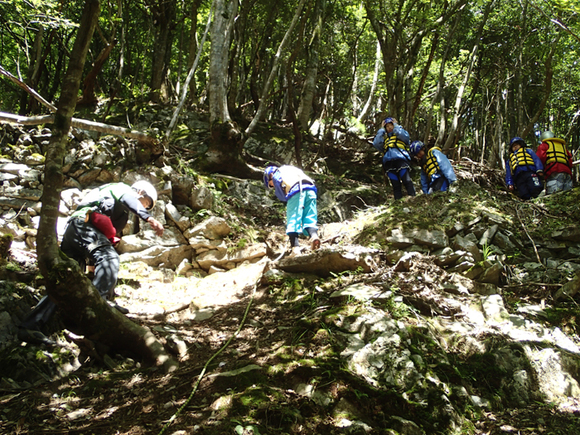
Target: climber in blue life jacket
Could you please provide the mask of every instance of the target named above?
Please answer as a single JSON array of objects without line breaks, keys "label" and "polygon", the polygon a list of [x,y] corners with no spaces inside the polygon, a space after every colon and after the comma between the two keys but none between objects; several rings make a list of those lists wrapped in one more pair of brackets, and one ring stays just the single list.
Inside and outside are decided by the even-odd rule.
[{"label": "climber in blue life jacket", "polygon": [[421,181],[422,191],[428,195],[436,191],[447,191],[450,185],[457,180],[454,170],[449,160],[439,147],[433,147],[426,152],[425,147],[422,141],[414,141],[410,146],[410,154],[418,163],[421,167]]},{"label": "climber in blue life jacket", "polygon": [[264,170],[263,179],[266,188],[273,189],[277,198],[286,204],[286,233],[289,238],[292,255],[300,254],[299,234],[310,236],[311,250],[319,249],[321,242],[318,235],[317,220],[317,190],[314,181],[300,169],[289,165],[278,166],[269,166]]},{"label": "climber in blue life jacket", "polygon": [[519,137],[513,137],[510,142],[510,151],[506,163],[506,171],[505,182],[510,192],[516,189],[519,197],[525,200],[538,197],[544,188],[541,178],[543,175],[543,166],[541,161],[537,155],[531,149],[527,147],[525,141]]},{"label": "climber in blue life jacket", "polygon": [[408,149],[410,138],[408,133],[402,126],[398,124],[395,118],[389,117],[384,120],[373,141],[373,145],[377,150],[383,154],[382,161],[383,175],[387,177],[392,185],[395,199],[401,199],[403,195],[402,190],[402,185],[404,185],[409,196],[415,196],[415,189],[410,176],[410,164],[411,160]]},{"label": "climber in blue life jacket", "polygon": [[[129,216],[129,212],[135,213],[139,218],[148,223],[159,237],[164,233],[164,226],[149,214],[157,200],[157,191],[148,181],[140,180],[130,186],[123,183],[110,183],[90,191],[77,207],[69,219],[61,244],[62,252],[78,263],[84,272],[88,260],[94,265],[94,276],[92,283],[104,299],[111,299],[117,280],[120,263],[120,258],[114,247],[120,238]],[[55,304],[45,296],[26,317],[20,326],[19,337],[25,341],[35,341],[43,342],[42,337],[36,333],[52,316],[56,308]],[[127,309],[111,304],[123,313],[128,313]]]}]

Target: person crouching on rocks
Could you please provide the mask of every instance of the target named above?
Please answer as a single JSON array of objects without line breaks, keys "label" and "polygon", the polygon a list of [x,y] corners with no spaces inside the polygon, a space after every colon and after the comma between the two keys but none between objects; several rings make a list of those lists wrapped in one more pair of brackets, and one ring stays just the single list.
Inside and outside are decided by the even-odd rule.
[{"label": "person crouching on rocks", "polygon": [[300,233],[309,236],[312,250],[319,249],[321,242],[318,235],[317,222],[317,190],[314,181],[299,168],[288,165],[278,166],[269,166],[264,170],[263,179],[266,188],[273,189],[278,199],[286,204],[286,233],[289,238],[292,255],[300,254],[299,237]]},{"label": "person crouching on rocks", "polygon": [[[61,250],[70,258],[78,262],[84,271],[88,259],[94,266],[94,276],[92,283],[104,299],[111,299],[116,285],[121,259],[113,246],[119,241],[123,229],[128,222],[129,212],[135,213],[139,218],[148,223],[158,236],[162,236],[164,229],[163,225],[148,213],[155,206],[157,199],[157,192],[149,182],[142,180],[130,186],[124,183],[110,183],[90,191],[77,207],[69,219],[61,244]],[[19,337],[25,341],[44,341],[41,334],[36,333],[53,315],[56,305],[45,296],[26,317],[20,325]],[[128,313],[127,309],[111,304],[122,313]]]},{"label": "person crouching on rocks", "polygon": [[449,160],[439,147],[432,147],[426,153],[425,146],[422,141],[413,141],[410,146],[410,154],[418,163],[421,167],[421,181],[422,191],[426,194],[430,194],[436,191],[447,191],[450,185],[458,179]]},{"label": "person crouching on rocks", "polygon": [[523,139],[519,137],[513,137],[510,142],[510,150],[506,164],[506,171],[505,182],[509,190],[513,191],[515,186],[518,196],[525,200],[538,197],[543,190],[543,184],[540,178],[543,176],[543,167],[542,163],[536,154],[528,147]]}]

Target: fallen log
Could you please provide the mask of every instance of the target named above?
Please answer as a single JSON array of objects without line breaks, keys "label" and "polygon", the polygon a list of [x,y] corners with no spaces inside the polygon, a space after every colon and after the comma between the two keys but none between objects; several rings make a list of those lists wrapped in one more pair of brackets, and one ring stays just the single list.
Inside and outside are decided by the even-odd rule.
[{"label": "fallen log", "polygon": [[[140,143],[151,144],[158,142],[156,139],[142,132],[125,128],[97,122],[76,118],[72,118],[71,122],[73,127],[85,130],[96,131],[102,133],[121,136],[138,140]],[[50,114],[41,116],[27,117],[4,112],[0,112],[0,122],[27,125],[52,124],[54,121],[54,115]]]},{"label": "fallen log", "polygon": [[[159,142],[156,138],[151,137],[144,133],[126,128],[75,118],[71,118],[72,127],[92,131],[135,139],[141,144],[148,145],[153,145]],[[26,125],[52,124],[54,121],[54,115],[48,115],[28,117],[13,114],[4,112],[0,112],[0,122],[21,124]],[[0,64],[0,74],[6,77],[11,81],[23,89],[35,98],[52,112],[56,112],[56,107],[45,99],[32,88],[5,69]]]}]

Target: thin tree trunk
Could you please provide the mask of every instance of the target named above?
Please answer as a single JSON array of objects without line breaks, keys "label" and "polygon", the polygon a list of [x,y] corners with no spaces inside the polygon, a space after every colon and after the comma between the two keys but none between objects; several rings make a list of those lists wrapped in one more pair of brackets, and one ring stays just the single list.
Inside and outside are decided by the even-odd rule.
[{"label": "thin tree trunk", "polygon": [[[199,61],[199,55],[197,33],[198,24],[197,17],[199,7],[201,3],[201,0],[193,0],[191,7],[190,17],[192,24],[189,32],[188,47],[188,66],[191,70],[194,64]],[[190,101],[194,101],[197,96],[197,87],[194,75],[185,86],[189,86],[189,91]],[[212,11],[210,10],[208,22],[211,22],[211,15]],[[203,48],[203,41],[201,45]]]},{"label": "thin tree trunk", "polygon": [[473,67],[477,58],[477,54],[479,47],[483,30],[495,1],[491,1],[487,6],[479,25],[477,35],[475,39],[475,43],[471,55],[471,60],[467,69],[463,82],[459,88],[457,93],[455,106],[454,107],[454,115],[449,133],[446,141],[443,147],[444,152],[448,151],[456,142],[456,134],[459,128],[459,120],[461,113],[461,107],[463,95],[470,78]]},{"label": "thin tree trunk", "polygon": [[523,85],[522,73],[524,62],[523,58],[524,48],[524,36],[527,30],[527,10],[528,2],[524,1],[522,5],[522,9],[520,22],[521,28],[518,34],[517,63],[514,70],[516,85],[516,97],[514,102],[515,106],[514,108],[516,115],[516,123],[517,127],[515,131],[520,132],[524,130],[524,115],[523,92],[524,83]]},{"label": "thin tree trunk", "polygon": [[166,140],[168,141],[171,134],[177,122],[177,120],[186,100],[188,92],[190,89],[190,83],[194,76],[195,71],[199,62],[200,56],[204,46],[205,42],[211,23],[212,11],[210,11],[204,34],[193,64],[192,64],[185,82],[183,88],[182,95],[178,104],[175,110],[172,118],[166,132]]},{"label": "thin tree trunk", "polygon": [[312,112],[312,106],[316,89],[319,61],[319,52],[320,38],[324,21],[326,0],[317,0],[316,3],[314,13],[312,18],[315,24],[310,42],[307,48],[308,56],[304,83],[301,94],[300,103],[296,117],[302,130],[307,132],[310,119]]},{"label": "thin tree trunk", "polygon": [[536,123],[543,111],[551,94],[553,73],[552,63],[552,59],[558,43],[560,35],[558,34],[545,61],[544,95],[538,106],[536,111],[526,126],[521,133],[524,138],[533,130]]},{"label": "thin tree trunk", "polygon": [[158,29],[156,33],[152,55],[152,69],[150,99],[155,103],[159,103],[166,99],[167,95],[164,95],[164,83],[168,68],[168,61],[171,54],[172,32],[172,28],[175,17],[175,0],[160,0],[152,9],[155,21],[157,23]]},{"label": "thin tree trunk", "polygon": [[101,52],[94,63],[93,67],[83,82],[83,87],[82,98],[77,102],[77,106],[81,106],[92,105],[96,103],[97,99],[95,95],[95,86],[97,77],[114,47],[115,47],[118,42],[114,40],[107,45]]},{"label": "thin tree trunk", "polygon": [[117,7],[118,9],[117,16],[121,23],[120,48],[119,63],[119,67],[118,71],[117,78],[119,84],[121,83],[124,76],[125,49],[126,37],[125,39],[126,31],[126,26],[123,17],[123,0],[117,0]]},{"label": "thin tree trunk", "polygon": [[[36,88],[42,64],[42,43],[44,35],[44,29],[41,25],[38,29],[32,48],[31,62],[28,69],[28,76],[26,82],[32,88]],[[38,109],[38,103],[27,94],[23,94],[22,97],[20,106],[21,110],[20,113],[22,114],[34,112]]]},{"label": "thin tree trunk", "polygon": [[249,136],[255,129],[258,123],[264,115],[267,105],[267,97],[269,93],[276,75],[282,54],[288,43],[292,32],[297,23],[302,10],[307,0],[301,0],[296,10],[291,23],[284,37],[277,50],[269,76],[262,90],[261,96],[258,109],[248,127],[246,128],[245,133]]},{"label": "thin tree trunk", "polygon": [[382,58],[380,44],[377,40],[376,50],[375,65],[373,77],[370,91],[369,96],[366,102],[357,119],[358,122],[362,122],[363,119],[365,119],[372,105],[375,98],[375,93],[378,81],[380,67]]},{"label": "thin tree trunk", "polygon": [[167,370],[173,370],[178,366],[165,352],[162,346],[149,331],[133,323],[108,305],[81,270],[77,262],[69,259],[60,253],[56,236],[56,223],[59,213],[60,194],[63,183],[63,164],[71,121],[75,108],[83,68],[90,43],[98,19],[100,8],[100,0],[86,0],[77,35],[71,54],[69,64],[61,88],[61,96],[58,103],[53,132],[46,155],[41,215],[37,238],[37,252],[39,268],[46,281],[47,294],[63,312],[67,319],[82,327],[88,337],[119,349],[132,351],[142,358],[158,365],[164,365]]},{"label": "thin tree trunk", "polygon": [[433,38],[430,54],[425,66],[423,69],[423,73],[417,90],[416,95],[413,106],[410,112],[409,117],[412,121],[415,117],[416,112],[420,104],[423,92],[424,86],[428,76],[431,65],[435,55],[436,50],[438,47],[438,43],[440,38],[439,33],[436,33]]}]

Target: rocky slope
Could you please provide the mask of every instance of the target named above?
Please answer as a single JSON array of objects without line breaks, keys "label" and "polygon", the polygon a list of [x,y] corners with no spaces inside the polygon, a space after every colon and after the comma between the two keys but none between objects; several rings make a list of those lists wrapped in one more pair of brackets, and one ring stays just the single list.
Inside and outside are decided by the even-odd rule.
[{"label": "rocky slope", "polygon": [[[577,302],[560,291],[580,270],[579,189],[525,203],[502,191],[500,174],[465,160],[454,165],[460,180],[452,192],[395,201],[379,179],[373,151],[364,143],[336,142],[332,164],[306,153],[318,184],[322,250],[293,258],[284,257],[283,206],[266,194],[260,182],[194,173],[195,145],[203,142],[203,134],[176,142],[182,155],[166,155],[158,165],[135,168],[135,146],[112,138],[94,139],[75,131],[61,210],[63,223],[85,189],[102,182],[147,178],[155,182],[161,193],[155,214],[168,228],[161,241],[135,223],[128,227],[120,250],[123,261],[116,301],[130,308],[130,318],[151,328],[180,360],[181,368],[170,376],[142,366],[129,355],[103,354],[95,344],[68,330],[56,319],[46,332],[59,344],[49,349],[16,340],[17,323],[44,291],[35,271],[34,239],[42,187],[43,148],[49,132],[5,127],[2,142],[1,180],[2,232],[14,238],[0,284],[1,401],[0,428],[5,433],[37,433],[41,430],[139,434],[162,433],[342,433],[439,434],[460,433],[575,433],[579,432],[580,356],[577,322]],[[283,162],[292,145],[281,128],[248,143],[248,152]],[[186,122],[190,131],[202,132],[203,121],[194,116]]]}]

